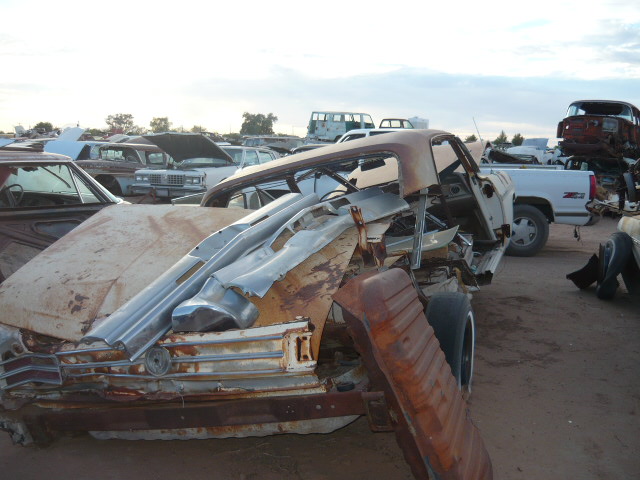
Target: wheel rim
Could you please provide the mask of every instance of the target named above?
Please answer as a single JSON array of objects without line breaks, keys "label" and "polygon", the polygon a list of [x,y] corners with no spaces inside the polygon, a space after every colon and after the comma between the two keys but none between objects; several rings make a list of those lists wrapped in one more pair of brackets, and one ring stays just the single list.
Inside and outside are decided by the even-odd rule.
[{"label": "wheel rim", "polygon": [[528,246],[535,242],[538,232],[535,223],[530,219],[526,217],[520,217],[513,220],[511,242],[519,246]]},{"label": "wheel rim", "polygon": [[471,310],[467,315],[463,340],[462,355],[460,369],[460,386],[466,388],[470,393],[471,389],[471,382],[473,373],[475,342],[475,324],[473,312]]}]

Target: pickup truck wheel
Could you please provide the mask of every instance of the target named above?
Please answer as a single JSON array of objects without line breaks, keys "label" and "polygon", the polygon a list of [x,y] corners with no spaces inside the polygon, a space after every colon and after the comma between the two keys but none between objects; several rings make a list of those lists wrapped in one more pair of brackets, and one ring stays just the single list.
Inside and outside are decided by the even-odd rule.
[{"label": "pickup truck wheel", "polygon": [[511,256],[519,256],[524,257],[533,256],[543,248],[547,241],[549,233],[549,225],[546,216],[537,208],[533,206],[524,204],[516,204],[514,207],[514,216],[510,241],[505,253]]},{"label": "pickup truck wheel", "polygon": [[427,319],[440,343],[441,348],[450,367],[460,389],[465,389],[470,392],[473,373],[475,342],[475,318],[469,299],[465,294],[457,292],[445,292],[435,294],[431,297],[425,311]]},{"label": "pickup truck wheel", "polygon": [[619,285],[617,277],[625,269],[632,253],[633,242],[630,236],[624,232],[614,232],[610,237],[605,244],[601,244],[599,249],[598,264],[598,277],[596,290],[596,294],[598,298],[606,300],[612,300]]}]

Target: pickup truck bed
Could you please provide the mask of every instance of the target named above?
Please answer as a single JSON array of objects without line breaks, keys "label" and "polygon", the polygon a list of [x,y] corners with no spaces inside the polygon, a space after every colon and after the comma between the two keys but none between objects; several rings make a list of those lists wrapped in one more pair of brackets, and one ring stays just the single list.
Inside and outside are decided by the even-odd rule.
[{"label": "pickup truck bed", "polygon": [[506,255],[525,256],[532,256],[545,246],[548,234],[548,224],[552,222],[580,226],[594,224],[600,218],[587,210],[586,206],[595,196],[595,176],[591,171],[563,170],[558,166],[528,165],[488,164],[484,163],[480,165],[481,173],[500,171],[508,173],[515,185],[514,217],[512,238]]}]

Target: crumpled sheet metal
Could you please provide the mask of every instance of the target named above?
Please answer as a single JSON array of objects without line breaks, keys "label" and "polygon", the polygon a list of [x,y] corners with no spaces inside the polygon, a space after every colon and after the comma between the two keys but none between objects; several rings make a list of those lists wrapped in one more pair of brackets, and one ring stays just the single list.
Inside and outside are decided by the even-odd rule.
[{"label": "crumpled sheet metal", "polygon": [[403,270],[395,268],[382,272],[370,272],[353,279],[337,292],[333,299],[345,310],[345,317],[371,378],[373,388],[383,388],[389,407],[395,414],[397,439],[416,478],[425,479],[432,477],[442,479],[489,480],[493,478],[491,461],[478,430],[472,423],[467,407],[433,331],[426,318],[410,278]]},{"label": "crumpled sheet metal", "polygon": [[260,310],[260,315],[254,327],[289,321],[297,317],[307,317],[314,329],[311,338],[311,357],[317,360],[323,331],[328,314],[333,302],[333,296],[338,289],[356,247],[358,238],[356,229],[352,227],[343,232],[340,236],[287,273],[283,279],[274,283],[264,297],[252,297],[251,302]]},{"label": "crumpled sheet metal", "polygon": [[[319,224],[312,224],[298,231],[277,251],[273,250],[270,242],[236,262],[218,271],[213,275],[226,287],[237,287],[247,294],[263,297],[275,280],[283,279],[287,272],[330,243],[350,227],[354,226],[354,221],[347,208],[340,207],[337,216],[327,216],[326,221]],[[408,208],[408,204],[397,196],[372,189],[377,195],[370,191],[354,193],[343,198],[361,209],[364,221],[368,222],[390,216]],[[279,230],[283,231],[286,227],[292,228],[295,222],[308,212],[303,212]],[[321,209],[316,206],[308,209],[309,212]],[[275,234],[271,241],[276,240]]]},{"label": "crumpled sheet metal", "polygon": [[204,240],[139,294],[98,324],[82,340],[86,342],[103,341],[111,346],[124,349],[131,360],[137,358],[171,328],[171,311],[183,301],[197,294],[208,277],[216,270],[230,264],[248,252],[258,247],[294,214],[318,201],[317,195],[288,194],[283,196],[235,223],[216,232]]}]

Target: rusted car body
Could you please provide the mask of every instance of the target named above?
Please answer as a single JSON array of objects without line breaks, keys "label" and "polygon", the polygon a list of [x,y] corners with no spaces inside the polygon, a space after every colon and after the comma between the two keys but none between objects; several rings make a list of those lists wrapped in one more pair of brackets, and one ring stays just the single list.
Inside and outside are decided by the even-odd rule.
[{"label": "rusted car body", "polygon": [[[0,424],[17,443],[48,442],[58,432],[88,431],[97,438],[157,439],[227,437],[284,433],[327,433],[365,414],[373,430],[394,430],[416,478],[492,478],[490,460],[462,397],[463,376],[454,377],[445,344],[425,315],[443,291],[469,302],[466,295],[491,280],[508,242],[514,190],[508,175],[482,175],[462,141],[447,132],[421,129],[333,145],[245,169],[206,192],[200,207],[129,205],[103,211],[73,231],[0,286],[0,389],[1,395]],[[458,339],[473,343],[473,311],[463,311],[472,328]],[[472,357],[461,370],[470,384]],[[354,172],[346,177],[340,174],[349,166]],[[258,210],[243,210],[250,203]]]},{"label": "rusted car body", "polygon": [[91,216],[106,206],[115,204],[121,201],[110,194],[67,157],[54,154],[48,154],[25,150],[10,151],[10,146],[0,150],[0,282],[5,280],[29,260]]},{"label": "rusted car body", "polygon": [[566,117],[558,124],[557,137],[564,139],[559,143],[565,155],[581,155],[620,156],[636,159],[640,157],[640,110],[630,103],[618,101],[598,100],[580,100],[572,103],[569,107]]},{"label": "rusted car body", "polygon": [[166,168],[172,160],[170,156],[156,145],[148,144],[118,143],[109,143],[98,146],[98,158],[89,160],[79,160],[75,162],[112,193],[119,196],[132,194],[131,187],[135,181],[135,171],[142,169],[159,169]]}]

